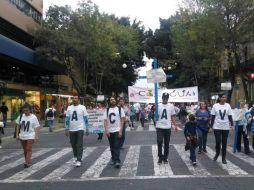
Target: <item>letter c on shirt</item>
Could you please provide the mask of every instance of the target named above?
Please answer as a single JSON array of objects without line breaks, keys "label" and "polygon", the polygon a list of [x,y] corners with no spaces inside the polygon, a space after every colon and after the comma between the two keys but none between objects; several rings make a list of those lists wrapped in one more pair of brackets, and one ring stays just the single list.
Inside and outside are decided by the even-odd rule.
[{"label": "letter c on shirt", "polygon": [[[116,122],[115,117],[116,116],[115,113],[111,113],[110,112],[109,117],[110,124],[114,124]],[[114,116],[113,118],[111,117]]]}]

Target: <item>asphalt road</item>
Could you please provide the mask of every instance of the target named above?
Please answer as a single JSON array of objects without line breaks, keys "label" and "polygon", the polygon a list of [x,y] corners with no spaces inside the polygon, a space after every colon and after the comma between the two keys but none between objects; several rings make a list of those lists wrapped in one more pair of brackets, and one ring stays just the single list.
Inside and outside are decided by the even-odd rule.
[{"label": "asphalt road", "polygon": [[[228,162],[227,166],[221,163],[221,157],[217,162],[211,161],[214,154],[214,138],[213,134],[209,134],[208,141],[208,153],[203,153],[197,156],[198,163],[196,167],[192,166],[189,160],[189,152],[184,152],[184,144],[185,142],[182,129],[183,127],[179,125],[179,131],[171,133],[171,139],[169,157],[169,164],[157,165],[157,158],[156,135],[153,125],[147,126],[145,128],[137,127],[132,131],[128,129],[126,136],[125,148],[121,151],[121,157],[122,165],[120,169],[115,168],[109,164],[110,156],[107,139],[104,137],[102,142],[97,141],[97,135],[84,136],[84,152],[82,166],[76,169],[71,163],[72,155],[69,143],[69,139],[65,137],[63,131],[59,130],[49,134],[46,128],[42,130],[39,143],[34,145],[33,152],[33,166],[27,169],[22,168],[24,161],[20,144],[11,138],[4,138],[3,149],[0,149],[0,189],[26,190],[33,189],[47,189],[66,190],[73,189],[77,190],[81,189],[90,190],[110,190],[119,189],[126,190],[130,188],[140,190],[144,189],[148,190],[185,189],[249,189],[253,189],[254,171],[254,153],[247,155],[240,153],[232,154],[233,132],[230,133],[227,156]],[[12,133],[10,129],[7,135]]]}]

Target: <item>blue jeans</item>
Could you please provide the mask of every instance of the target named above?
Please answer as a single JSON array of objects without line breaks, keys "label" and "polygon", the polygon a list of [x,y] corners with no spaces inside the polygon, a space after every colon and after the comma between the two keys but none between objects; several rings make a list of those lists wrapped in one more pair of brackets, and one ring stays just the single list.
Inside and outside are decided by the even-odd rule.
[{"label": "blue jeans", "polygon": [[190,146],[190,159],[192,162],[196,162],[196,153],[195,152],[196,148],[194,146]]},{"label": "blue jeans", "polygon": [[120,163],[120,139],[118,135],[120,134],[117,132],[113,133],[110,133],[110,136],[108,138],[110,147],[111,155],[111,160],[115,163]]},{"label": "blue jeans", "polygon": [[49,128],[50,133],[51,132],[53,128],[54,120],[47,120],[47,124]]},{"label": "blue jeans", "polygon": [[198,139],[199,147],[199,151],[206,150],[207,138],[208,131],[200,130],[202,129],[197,128]]}]

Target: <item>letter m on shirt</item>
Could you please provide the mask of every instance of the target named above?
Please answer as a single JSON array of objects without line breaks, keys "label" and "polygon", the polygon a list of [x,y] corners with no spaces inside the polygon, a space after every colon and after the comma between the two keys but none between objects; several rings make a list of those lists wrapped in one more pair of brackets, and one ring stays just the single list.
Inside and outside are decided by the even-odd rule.
[{"label": "letter m on shirt", "polygon": [[30,121],[27,121],[27,124],[24,120],[23,122],[22,120],[21,127],[23,130],[23,131],[27,131],[28,133],[30,126]]}]

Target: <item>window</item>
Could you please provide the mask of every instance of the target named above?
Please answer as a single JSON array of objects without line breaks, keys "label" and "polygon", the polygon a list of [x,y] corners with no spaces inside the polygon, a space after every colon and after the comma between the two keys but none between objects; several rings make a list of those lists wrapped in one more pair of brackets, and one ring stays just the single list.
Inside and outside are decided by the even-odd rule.
[{"label": "window", "polygon": [[28,16],[32,17],[36,22],[40,24],[41,22],[42,16],[43,15],[28,3],[24,0],[9,0],[9,2],[17,7],[17,8]]}]

